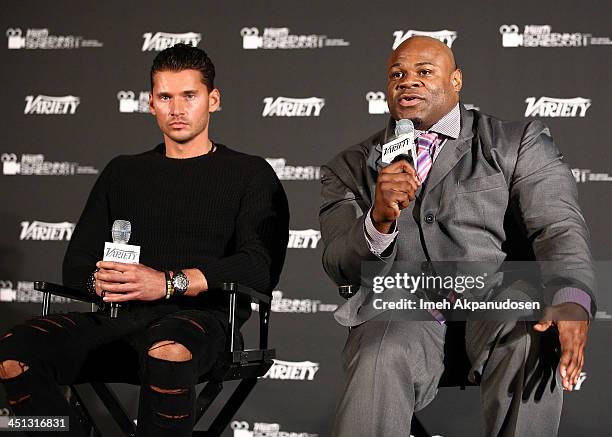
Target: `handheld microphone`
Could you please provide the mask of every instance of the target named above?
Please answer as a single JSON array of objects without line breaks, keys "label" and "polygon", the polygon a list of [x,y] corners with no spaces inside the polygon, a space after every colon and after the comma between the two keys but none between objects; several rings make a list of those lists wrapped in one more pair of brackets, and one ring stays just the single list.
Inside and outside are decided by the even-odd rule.
[{"label": "handheld microphone", "polygon": [[414,144],[414,125],[412,121],[408,119],[401,119],[396,122],[395,135],[393,139],[382,146],[382,152],[381,161],[387,165],[401,160],[405,160],[416,169],[416,150]]},{"label": "handheld microphone", "polygon": [[[133,264],[138,264],[140,256],[140,246],[131,245],[127,244],[131,236],[131,222],[124,220],[115,220],[112,226],[111,232],[113,243],[105,242],[103,261],[110,261]],[[110,303],[110,317],[116,319],[120,305],[116,303]]]}]

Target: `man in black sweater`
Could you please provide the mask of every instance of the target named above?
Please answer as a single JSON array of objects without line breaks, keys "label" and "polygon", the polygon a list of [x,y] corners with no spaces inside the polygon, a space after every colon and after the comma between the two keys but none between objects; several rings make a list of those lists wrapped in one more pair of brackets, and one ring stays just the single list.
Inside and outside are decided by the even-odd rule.
[{"label": "man in black sweater", "polygon": [[[220,93],[214,86],[214,66],[203,50],[182,44],[159,52],[152,65],[150,107],[163,134],[164,142],[150,151],[138,155],[117,157],[110,162],[97,180],[74,232],[64,260],[63,271],[64,283],[102,296],[104,302],[121,304],[119,318],[110,318],[108,311],[54,315],[29,321],[10,330],[0,338],[0,379],[4,383],[11,407],[17,415],[47,415],[70,416],[70,435],[85,435],[61,394],[58,384],[70,384],[84,376],[119,374],[130,366],[127,360],[130,355],[115,352],[119,350],[130,351],[138,362],[141,387],[138,421],[138,436],[191,436],[195,411],[195,385],[199,377],[211,370],[227,340],[227,298],[222,293],[213,291],[224,281],[238,282],[268,293],[278,282],[287,246],[289,213],[285,193],[274,172],[264,159],[234,151],[209,139],[209,118],[220,106]],[[101,261],[105,241],[109,241],[112,223],[118,219],[131,221],[131,244],[142,246],[140,264],[129,264]],[[91,357],[102,349],[112,351],[106,355],[116,359],[111,368],[89,368]],[[242,323],[250,314],[249,302],[242,302],[237,315]]]}]

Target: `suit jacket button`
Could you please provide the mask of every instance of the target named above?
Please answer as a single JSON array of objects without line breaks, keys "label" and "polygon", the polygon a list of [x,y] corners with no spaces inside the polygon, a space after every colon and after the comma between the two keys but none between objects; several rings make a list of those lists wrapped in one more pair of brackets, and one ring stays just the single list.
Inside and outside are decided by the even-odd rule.
[{"label": "suit jacket button", "polygon": [[424,218],[425,220],[425,222],[430,223],[430,224],[434,222],[434,215],[430,213],[427,213]]}]

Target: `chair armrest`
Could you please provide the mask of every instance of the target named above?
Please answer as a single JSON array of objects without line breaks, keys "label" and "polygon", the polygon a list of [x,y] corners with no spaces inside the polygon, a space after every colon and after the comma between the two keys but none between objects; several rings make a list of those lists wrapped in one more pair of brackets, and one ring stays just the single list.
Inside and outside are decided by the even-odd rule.
[{"label": "chair armrest", "polygon": [[340,296],[343,298],[347,300],[354,296],[359,290],[361,286],[355,285],[343,285],[338,287],[338,291]]},{"label": "chair armrest", "polygon": [[229,326],[230,334],[229,351],[234,353],[234,342],[236,327],[236,295],[239,294],[248,296],[253,300],[259,302],[259,343],[260,349],[266,349],[268,344],[268,332],[271,303],[272,299],[271,296],[261,293],[241,284],[232,282],[226,282],[222,284],[222,290],[229,293]]},{"label": "chair armrest", "polygon": [[42,281],[35,281],[34,284],[34,289],[41,292],[64,297],[88,303],[99,303],[102,301],[93,297],[80,290],[58,284]]},{"label": "chair armrest", "polygon": [[254,300],[258,302],[270,305],[271,301],[271,296],[256,291],[251,288],[238,283],[230,282],[226,282],[222,284],[222,290],[228,292],[234,292],[240,294],[249,296]]}]

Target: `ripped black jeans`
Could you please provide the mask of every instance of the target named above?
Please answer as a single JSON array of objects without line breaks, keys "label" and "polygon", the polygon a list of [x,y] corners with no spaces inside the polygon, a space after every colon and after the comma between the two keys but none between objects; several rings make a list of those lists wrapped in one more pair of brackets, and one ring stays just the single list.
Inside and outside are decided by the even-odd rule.
[{"label": "ripped black jeans", "polygon": [[[10,406],[16,415],[38,415],[69,416],[71,432],[53,433],[37,432],[32,434],[38,437],[45,435],[84,436],[83,429],[63,396],[59,386],[90,381],[128,382],[130,374],[138,375],[141,384],[137,431],[137,436],[191,436],[195,420],[195,386],[200,376],[209,372],[224,349],[228,335],[226,314],[220,311],[191,309],[164,302],[154,303],[139,303],[120,310],[118,319],[111,319],[107,313],[67,313],[35,318],[17,326],[0,336],[0,376],[6,390]],[[162,349],[168,353],[161,358]]]}]

